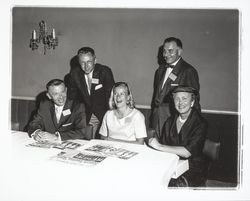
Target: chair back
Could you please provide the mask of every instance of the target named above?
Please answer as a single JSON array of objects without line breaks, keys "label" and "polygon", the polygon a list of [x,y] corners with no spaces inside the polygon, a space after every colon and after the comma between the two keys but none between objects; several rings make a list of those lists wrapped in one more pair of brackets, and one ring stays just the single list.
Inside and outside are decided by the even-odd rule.
[{"label": "chair back", "polygon": [[84,134],[85,139],[89,140],[94,139],[93,126],[89,124],[85,127],[85,134],[84,132],[85,136]]},{"label": "chair back", "polygon": [[146,144],[148,144],[149,139],[155,137],[156,136],[156,132],[155,129],[151,128],[148,128],[147,131],[147,137],[145,139]]},{"label": "chair back", "polygon": [[220,142],[216,142],[209,139],[206,139],[203,149],[203,154],[211,160],[218,160],[219,158],[220,146]]},{"label": "chair back", "polygon": [[19,131],[20,129],[20,123],[18,122],[11,122],[11,130]]}]

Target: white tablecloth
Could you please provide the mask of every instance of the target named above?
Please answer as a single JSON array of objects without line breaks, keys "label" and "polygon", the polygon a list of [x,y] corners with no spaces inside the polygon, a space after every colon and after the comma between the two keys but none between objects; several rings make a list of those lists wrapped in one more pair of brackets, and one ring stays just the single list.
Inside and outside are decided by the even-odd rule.
[{"label": "white tablecloth", "polygon": [[[58,154],[61,150],[53,148],[48,149],[44,148],[30,147],[24,146],[30,143],[35,142],[25,132],[12,132],[12,138],[11,158],[8,164],[8,170],[4,176],[3,180],[5,184],[1,190],[11,200],[22,200],[26,201],[31,200],[61,200],[85,200],[152,200],[156,196],[165,195],[168,183],[175,170],[179,157],[173,154],[164,153],[151,149],[145,145],[137,145],[126,143],[122,143],[106,141],[100,141],[103,143],[113,144],[134,152],[138,152],[138,154],[128,160],[124,160],[114,157],[109,157],[96,166],[88,167],[71,164],[50,160],[51,156]],[[78,148],[80,150],[100,142],[99,140],[86,141],[85,146]]]}]

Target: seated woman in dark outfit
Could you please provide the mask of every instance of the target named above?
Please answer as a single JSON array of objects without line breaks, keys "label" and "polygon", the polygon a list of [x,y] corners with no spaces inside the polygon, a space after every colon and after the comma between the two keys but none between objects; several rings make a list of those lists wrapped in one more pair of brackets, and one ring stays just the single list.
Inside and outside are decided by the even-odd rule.
[{"label": "seated woman in dark outfit", "polygon": [[[194,88],[183,86],[178,86],[172,91],[173,99],[176,111],[176,114],[168,118],[165,123],[161,134],[159,139],[153,138],[149,139],[149,145],[154,148],[161,151],[172,153],[176,154],[182,158],[187,158],[189,162],[189,170],[183,174],[181,178],[185,178],[188,182],[188,186],[201,186],[203,183],[203,172],[201,171],[205,166],[205,162],[202,155],[202,152],[207,132],[207,123],[206,121],[195,108],[193,108],[195,97],[196,92]],[[173,186],[177,185],[178,180],[171,179],[169,186]]]}]

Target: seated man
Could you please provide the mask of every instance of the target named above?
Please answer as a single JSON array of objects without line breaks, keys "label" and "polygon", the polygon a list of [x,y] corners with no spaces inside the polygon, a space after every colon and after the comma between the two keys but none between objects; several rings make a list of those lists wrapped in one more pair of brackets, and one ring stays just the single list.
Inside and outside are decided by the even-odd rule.
[{"label": "seated man", "polygon": [[40,105],[37,113],[29,124],[28,127],[28,133],[37,141],[59,142],[64,140],[73,139],[84,139],[85,137],[86,120],[85,113],[85,107],[81,102],[81,104],[67,98],[67,89],[63,81],[59,79],[54,79],[49,81],[46,86],[48,99],[40,103]]},{"label": "seated man", "polygon": [[[201,171],[205,166],[205,162],[202,156],[202,152],[207,132],[207,122],[193,106],[194,105],[195,95],[197,93],[195,89],[191,87],[179,86],[174,89],[172,93],[173,95],[173,99],[176,111],[177,111],[175,115],[168,118],[165,123],[163,127],[162,133],[160,139],[152,138],[149,141],[149,145],[154,148],[158,150],[166,152],[173,153],[183,158],[188,159],[189,163],[189,170],[183,175],[186,179],[189,186],[199,186],[203,184],[203,172]],[[170,181],[170,186],[175,186],[176,182],[173,180]]]}]

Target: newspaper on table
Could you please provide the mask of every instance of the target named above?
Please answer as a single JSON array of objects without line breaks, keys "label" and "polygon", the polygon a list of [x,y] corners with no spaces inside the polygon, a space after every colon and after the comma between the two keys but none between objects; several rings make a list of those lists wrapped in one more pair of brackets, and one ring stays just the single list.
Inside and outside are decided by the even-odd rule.
[{"label": "newspaper on table", "polygon": [[63,143],[54,143],[46,141],[41,142],[35,141],[37,142],[34,142],[30,144],[29,144],[25,146],[31,147],[48,148],[55,148],[63,150],[66,149],[75,149],[83,145],[84,144],[82,144],[78,142],[66,141],[61,142]]},{"label": "newspaper on table", "polygon": [[110,144],[104,144],[100,143],[95,145],[94,145],[85,149],[84,150],[100,154],[105,156],[116,157],[122,159],[129,159],[139,153],[131,151],[130,151],[126,149],[120,147],[116,147]]},{"label": "newspaper on table", "polygon": [[65,150],[67,151],[62,151],[58,154],[57,155],[50,158],[52,160],[54,160],[69,163],[73,164],[89,166],[93,166],[98,164],[103,161],[106,157],[100,155],[88,153],[83,152],[74,150]]}]

